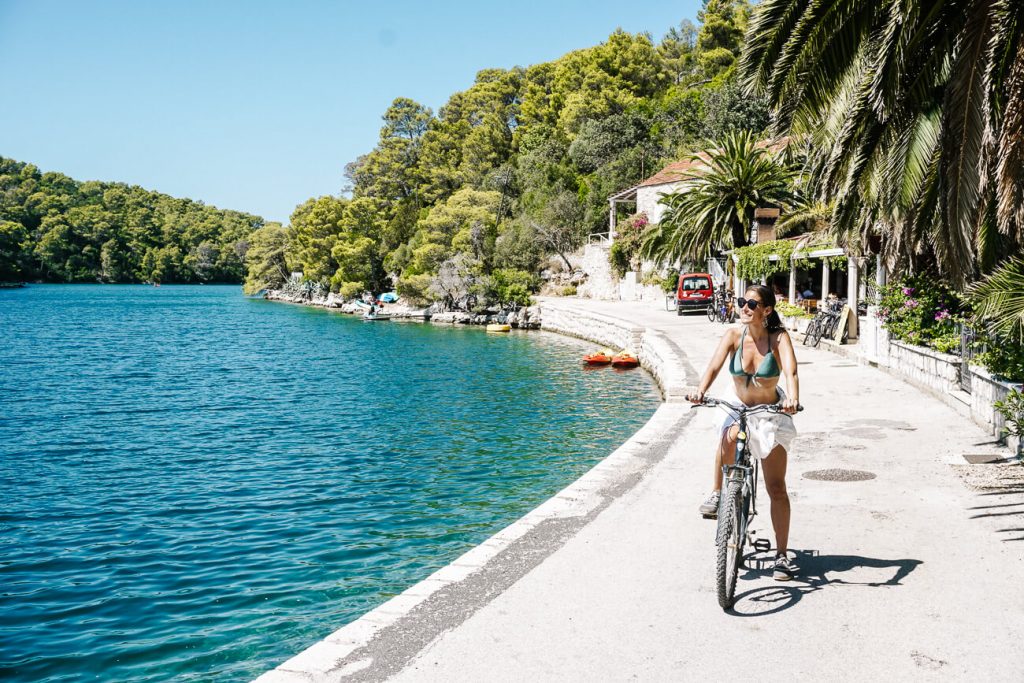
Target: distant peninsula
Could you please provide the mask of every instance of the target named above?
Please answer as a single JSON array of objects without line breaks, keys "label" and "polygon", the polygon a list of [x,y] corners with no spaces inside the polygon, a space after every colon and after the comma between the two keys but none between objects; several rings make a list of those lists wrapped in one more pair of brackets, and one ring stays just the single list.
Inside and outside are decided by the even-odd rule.
[{"label": "distant peninsula", "polygon": [[245,275],[244,259],[252,232],[264,226],[264,219],[255,215],[212,207],[198,201],[174,197],[125,183],[75,180],[59,172],[42,172],[34,165],[0,157],[0,281],[39,281],[63,283],[103,282],[110,283],[201,283],[205,282],[240,283]]}]

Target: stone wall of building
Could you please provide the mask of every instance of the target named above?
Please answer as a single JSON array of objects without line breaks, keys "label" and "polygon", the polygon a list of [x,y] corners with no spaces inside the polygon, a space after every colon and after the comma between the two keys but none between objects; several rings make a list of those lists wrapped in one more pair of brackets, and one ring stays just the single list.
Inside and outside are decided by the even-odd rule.
[{"label": "stone wall of building", "polygon": [[664,184],[647,186],[642,186],[637,189],[636,208],[637,213],[646,213],[649,223],[660,223],[665,207],[658,202],[663,194],[669,194],[675,191],[681,184],[679,183]]}]

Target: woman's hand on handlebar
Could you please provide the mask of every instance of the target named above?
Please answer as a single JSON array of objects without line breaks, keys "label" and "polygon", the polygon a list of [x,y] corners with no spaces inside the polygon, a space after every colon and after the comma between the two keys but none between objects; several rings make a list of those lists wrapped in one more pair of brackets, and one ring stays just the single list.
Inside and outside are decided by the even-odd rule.
[{"label": "woman's hand on handlebar", "polygon": [[800,408],[799,401],[788,396],[781,404],[781,411],[787,414],[793,415],[797,413]]},{"label": "woman's hand on handlebar", "polygon": [[689,387],[685,398],[690,402],[699,405],[703,403],[705,395],[705,392],[700,390],[699,388]]}]

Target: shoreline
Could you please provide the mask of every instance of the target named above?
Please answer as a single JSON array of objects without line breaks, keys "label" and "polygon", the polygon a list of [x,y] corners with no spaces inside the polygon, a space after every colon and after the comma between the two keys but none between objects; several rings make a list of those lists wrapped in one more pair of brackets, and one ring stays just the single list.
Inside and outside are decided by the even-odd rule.
[{"label": "shoreline", "polygon": [[683,397],[686,385],[697,377],[685,354],[664,334],[623,320],[572,307],[570,300],[546,300],[538,302],[539,329],[603,344],[635,349],[642,365],[659,386],[664,400],[647,422],[622,445],[544,503],[434,573],[257,678],[258,683],[296,683],[300,681],[338,680],[352,675],[377,679],[396,673],[429,642],[463,622],[559,548],[615,500],[630,491],[665,455],[680,430],[694,417]]},{"label": "shoreline", "polygon": [[[539,306],[533,305],[521,308],[514,312],[493,314],[474,314],[462,311],[435,313],[429,308],[416,308],[400,303],[385,304],[383,312],[390,313],[392,320],[404,320],[437,324],[485,325],[495,323],[508,324],[515,329],[542,329]],[[265,300],[326,309],[352,315],[362,314],[363,309],[352,302],[345,302],[332,293],[320,298],[303,295],[296,296],[287,294],[279,290],[266,290],[262,296]]]}]

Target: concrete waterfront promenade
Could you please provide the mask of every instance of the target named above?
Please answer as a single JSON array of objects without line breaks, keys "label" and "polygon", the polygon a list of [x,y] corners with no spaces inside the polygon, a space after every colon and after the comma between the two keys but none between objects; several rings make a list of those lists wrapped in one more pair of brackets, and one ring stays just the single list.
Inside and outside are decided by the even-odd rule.
[{"label": "concrete waterfront promenade", "polygon": [[[1000,452],[982,430],[941,402],[888,375],[826,351],[797,348],[804,405],[787,476],[793,505],[791,544],[804,574],[794,583],[771,581],[767,554],[754,556],[740,576],[735,611],[723,614],[714,595],[714,523],[701,519],[695,509],[710,488],[718,412],[668,400],[634,439],[561,495],[427,581],[420,589],[371,614],[261,678],[268,681],[398,680],[402,681],[639,680],[703,680],[740,675],[756,679],[831,680],[1021,680],[1024,663],[1024,486],[975,491],[962,484],[955,469],[967,467],[964,455]],[[689,381],[703,368],[724,328],[699,316],[682,317],[632,304],[567,299],[544,301],[544,309],[579,318],[616,319],[669,343]],[[803,477],[808,472],[837,468],[870,472],[876,477],[865,481],[821,481]],[[758,536],[771,539],[767,500],[765,496],[754,526]],[[721,395],[731,378],[724,372],[710,393]]]}]

